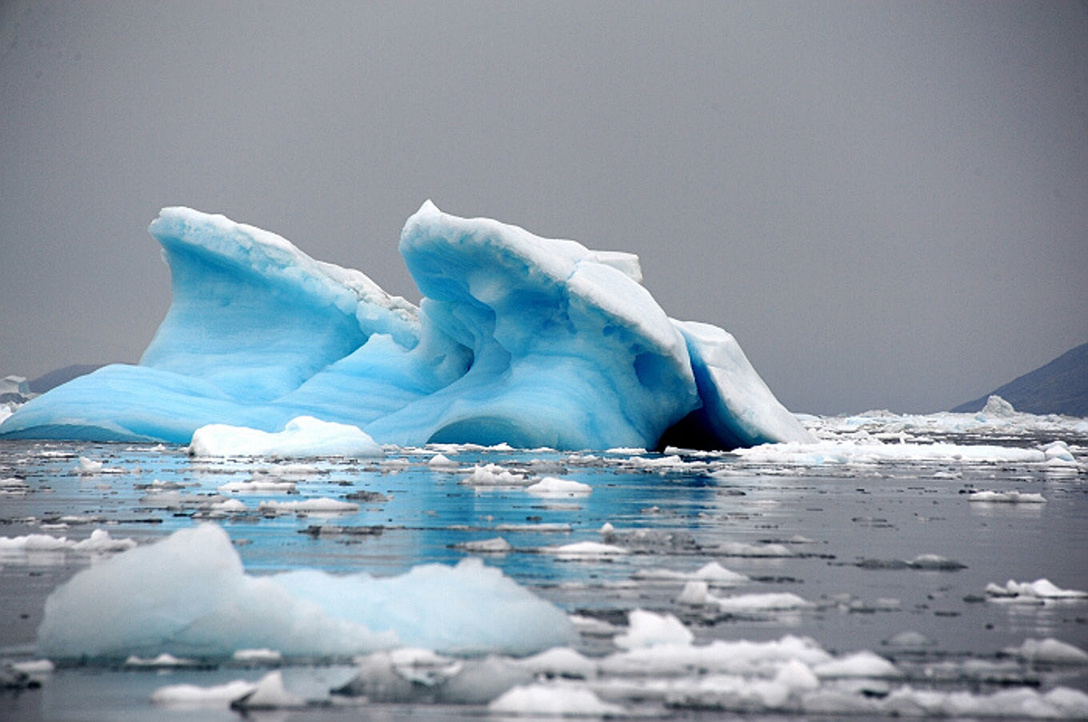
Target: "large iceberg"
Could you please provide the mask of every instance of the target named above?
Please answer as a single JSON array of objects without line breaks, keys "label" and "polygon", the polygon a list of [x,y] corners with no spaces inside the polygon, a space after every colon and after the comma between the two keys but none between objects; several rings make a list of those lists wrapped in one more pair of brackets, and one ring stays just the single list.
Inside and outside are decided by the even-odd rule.
[{"label": "large iceberg", "polygon": [[803,426],[773,397],[730,334],[714,326],[671,320],[642,285],[638,257],[627,253],[594,251],[574,241],[543,238],[491,219],[467,219],[445,214],[428,201],[406,222],[399,249],[424,298],[418,306],[384,291],[363,273],[314,260],[277,234],[182,207],[164,208],[149,230],[161,245],[172,276],[173,304],[138,365],[111,365],[60,386],[24,405],[0,425],[0,437],[189,442],[197,428],[216,422],[276,433],[300,415],[359,427],[380,444],[420,445],[431,442],[464,442],[564,449],[679,446],[726,449],[771,442],[811,441]]}]

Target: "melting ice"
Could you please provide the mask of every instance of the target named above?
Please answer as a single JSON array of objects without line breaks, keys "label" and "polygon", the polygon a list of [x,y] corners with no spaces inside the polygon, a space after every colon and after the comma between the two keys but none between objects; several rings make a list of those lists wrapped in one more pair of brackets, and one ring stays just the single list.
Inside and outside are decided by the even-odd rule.
[{"label": "melting ice", "polygon": [[[185,208],[165,208],[150,227],[171,269],[174,301],[139,365],[112,365],[63,385],[21,407],[0,425],[0,437],[190,442],[199,428],[212,424],[297,434],[301,416],[358,427],[380,444],[462,442],[565,449],[629,447],[652,448],[668,442],[694,448],[726,449],[766,442],[811,440],[804,428],[771,394],[731,335],[712,325],[671,320],[642,285],[638,258],[628,253],[593,251],[574,241],[543,238],[494,220],[455,218],[427,202],[406,222],[398,247],[424,298],[419,307],[385,292],[362,273],[314,260],[274,233]],[[204,432],[194,449],[206,449],[217,434]]]}]

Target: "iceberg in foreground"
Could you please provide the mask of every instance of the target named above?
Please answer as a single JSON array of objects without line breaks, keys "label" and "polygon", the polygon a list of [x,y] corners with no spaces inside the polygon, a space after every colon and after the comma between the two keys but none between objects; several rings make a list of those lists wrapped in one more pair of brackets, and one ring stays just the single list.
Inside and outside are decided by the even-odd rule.
[{"label": "iceberg in foreground", "polygon": [[177,532],[154,544],[129,551],[80,572],[49,596],[38,632],[39,652],[55,659],[122,659],[130,655],[225,658],[242,649],[271,648],[288,657],[344,657],[408,645],[461,654],[503,653],[522,655],[570,642],[574,632],[564,612],[473,557],[453,566],[422,564],[397,577],[372,577],[366,573],[338,576],[310,569],[265,576],[248,575],[226,532],[211,523]]},{"label": "iceberg in foreground", "polygon": [[771,442],[812,441],[806,429],[773,397],[730,334],[714,326],[671,320],[642,285],[638,258],[632,254],[594,251],[574,241],[540,238],[520,228],[488,219],[466,219],[445,214],[428,201],[405,223],[399,248],[424,298],[419,307],[385,292],[363,273],[314,260],[274,233],[186,208],[166,208],[150,226],[172,273],[173,303],[138,365],[112,365],[67,383],[28,403],[0,424],[0,437],[189,442],[199,427],[218,423],[276,433],[301,416],[358,427],[380,444],[421,445],[430,442],[478,443],[566,449],[675,446],[727,449]]}]

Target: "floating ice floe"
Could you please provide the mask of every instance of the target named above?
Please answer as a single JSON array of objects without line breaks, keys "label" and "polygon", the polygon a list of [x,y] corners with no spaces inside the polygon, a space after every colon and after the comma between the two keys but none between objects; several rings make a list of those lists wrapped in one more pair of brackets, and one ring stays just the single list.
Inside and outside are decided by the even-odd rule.
[{"label": "floating ice floe", "polygon": [[469,474],[458,483],[465,485],[485,487],[494,486],[527,486],[532,482],[524,475],[510,471],[497,464],[489,463],[482,466],[476,466],[471,469]]},{"label": "floating ice floe", "polygon": [[207,524],[174,533],[160,542],[120,554],[81,572],[49,595],[38,635],[38,649],[50,659],[102,659],[169,654],[185,657],[229,658],[236,650],[270,646],[286,657],[341,657],[407,645],[464,653],[504,652],[526,654],[569,642],[573,630],[564,613],[476,559],[466,559],[456,566],[421,565],[398,577],[375,578],[365,574],[338,576],[306,570],[266,576],[248,576],[226,533],[213,524]]},{"label": "floating ice floe", "polygon": [[690,644],[695,636],[672,614],[659,614],[640,609],[634,609],[628,615],[628,631],[614,637],[614,643],[622,649],[637,649],[669,644]]},{"label": "floating ice floe", "polygon": [[262,501],[257,508],[258,513],[267,514],[290,514],[294,513],[309,514],[331,514],[354,513],[359,511],[359,504],[324,497],[293,501]]},{"label": "floating ice floe", "polygon": [[541,552],[553,554],[559,559],[573,561],[610,559],[620,555],[628,554],[628,550],[619,546],[597,542],[586,541],[557,546],[541,548]]},{"label": "floating ice floe", "polygon": [[996,601],[1030,603],[1040,603],[1053,600],[1069,600],[1088,599],[1088,592],[1084,591],[1060,588],[1044,577],[1033,582],[1017,582],[1011,579],[1003,586],[991,582],[985,588],[986,595],[992,600]]},{"label": "floating ice floe", "polygon": [[287,481],[254,479],[247,481],[236,481],[221,485],[217,489],[219,493],[244,494],[286,494],[295,493],[297,489],[297,482]]},{"label": "floating ice floe", "polygon": [[56,537],[46,534],[32,534],[13,537],[0,537],[0,557],[9,558],[14,555],[31,554],[37,552],[72,552],[86,554],[96,554],[122,552],[135,548],[137,544],[133,539],[113,539],[105,529],[95,529],[87,539],[78,541],[70,540],[66,537]]},{"label": "floating ice floe", "polygon": [[[886,410],[834,417],[804,417],[805,425],[821,437],[833,436],[840,438],[861,435],[880,436],[903,435],[909,437],[974,434],[997,434],[1007,436],[1033,437],[1044,434],[1054,436],[1070,433],[1081,435],[1088,432],[1088,419],[1056,415],[1040,415],[1018,412],[1006,401],[998,396],[991,396],[984,408],[977,413],[956,413],[946,412],[922,415],[896,414]],[[1056,456],[1062,452],[1055,450]]]},{"label": "floating ice floe", "polygon": [[969,493],[968,501],[973,502],[996,503],[1025,504],[1041,504],[1047,501],[1041,494],[1016,491],[1017,490],[1002,492],[986,490]]},{"label": "floating ice floe", "polygon": [[625,717],[626,713],[622,706],[604,702],[590,689],[584,687],[561,682],[554,682],[546,684],[539,683],[516,687],[508,691],[488,705],[488,711],[493,714],[531,717],[536,718],[574,717]]},{"label": "floating ice floe", "polygon": [[224,684],[205,687],[191,684],[170,685],[158,688],[151,694],[151,701],[156,705],[180,707],[215,707],[224,708],[229,707],[230,703],[251,693],[256,689],[256,683],[243,680],[235,680]]},{"label": "floating ice floe", "polygon": [[666,569],[655,568],[638,570],[632,575],[636,580],[663,581],[703,582],[711,586],[735,586],[746,582],[750,579],[745,575],[727,569],[716,562],[710,562],[697,570],[690,572],[682,572]]},{"label": "floating ice floe", "polygon": [[875,464],[883,462],[932,462],[982,464],[1015,463],[1041,464],[1047,462],[1046,452],[1040,449],[985,445],[965,445],[946,443],[885,443],[878,440],[863,442],[839,441],[822,441],[815,443],[792,443],[763,445],[734,451],[744,462],[760,464],[781,464],[795,466],[817,466],[835,464]]},{"label": "floating ice floe", "polygon": [[1088,665],[1088,653],[1076,646],[1052,638],[1041,639],[1026,639],[1020,646],[1004,649],[1005,653],[1016,656],[1031,662],[1067,665]]},{"label": "floating ice floe", "polygon": [[545,477],[529,486],[525,490],[529,495],[544,497],[560,497],[583,496],[591,494],[593,489],[590,485],[572,480],[567,480],[550,477]]},{"label": "floating ice floe", "polygon": [[[811,440],[809,433],[772,395],[731,335],[711,325],[672,320],[644,287],[637,255],[592,250],[574,241],[542,238],[517,227],[482,218],[466,219],[443,213],[428,201],[405,223],[398,247],[423,297],[420,307],[386,293],[365,274],[314,260],[274,233],[186,208],[164,208],[150,228],[171,268],[173,303],[138,366],[114,364],[61,385],[23,405],[2,421],[0,435],[27,438],[191,442],[197,429],[215,424],[271,432],[300,415],[353,425],[383,444],[470,443],[556,449],[657,448],[659,444],[718,449],[769,442]],[[216,448],[207,431],[194,447],[199,453],[243,453]]]},{"label": "floating ice floe", "polygon": [[326,457],[330,456],[365,457],[382,456],[381,448],[366,433],[352,425],[324,421],[308,416],[300,416],[289,421],[281,432],[271,433],[252,428],[215,424],[203,426],[194,431],[188,450],[192,457],[241,457],[256,456],[286,458]]},{"label": "floating ice floe", "polygon": [[501,537],[497,537],[485,540],[479,540],[464,542],[457,545],[458,548],[471,553],[484,553],[503,554],[512,550],[512,546],[508,541]]}]

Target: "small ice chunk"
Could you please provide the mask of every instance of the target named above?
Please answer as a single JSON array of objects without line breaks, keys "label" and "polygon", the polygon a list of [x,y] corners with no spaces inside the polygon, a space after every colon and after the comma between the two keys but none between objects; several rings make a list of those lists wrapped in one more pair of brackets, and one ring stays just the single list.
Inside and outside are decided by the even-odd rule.
[{"label": "small ice chunk", "polygon": [[297,487],[296,483],[291,481],[271,480],[255,480],[248,481],[234,481],[219,486],[217,491],[221,494],[227,493],[242,494],[287,494],[294,493]]},{"label": "small ice chunk", "polygon": [[234,652],[232,656],[233,661],[241,664],[252,665],[272,666],[281,664],[283,661],[283,655],[278,651],[265,648],[255,648],[253,649],[241,649]]},{"label": "small ice chunk", "polygon": [[1002,503],[1024,503],[1031,504],[1046,503],[1046,499],[1041,494],[1021,492],[1015,490],[1002,492],[986,490],[971,493],[967,500],[971,502]]},{"label": "small ice chunk", "polygon": [[289,692],[285,688],[281,671],[277,670],[267,674],[259,680],[254,688],[231,702],[230,708],[245,711],[254,710],[296,708],[303,707],[306,703],[303,698]]},{"label": "small ice chunk", "polygon": [[1083,665],[1088,664],[1088,652],[1070,644],[1051,638],[1041,640],[1027,639],[1018,647],[1009,648],[1004,651],[1031,662],[1042,662],[1054,664],[1070,664]]},{"label": "small ice chunk", "polygon": [[886,659],[870,651],[862,651],[816,665],[812,671],[820,678],[851,678],[855,677],[874,678],[894,678],[901,677],[902,673],[896,666]]},{"label": "small ice chunk", "polygon": [[708,604],[711,598],[707,582],[703,581],[687,581],[677,599],[677,603],[692,606],[702,606]]},{"label": "small ice chunk", "polygon": [[323,497],[295,501],[265,501],[260,503],[257,509],[258,513],[284,514],[295,513],[353,513],[359,511],[359,504]]},{"label": "small ice chunk", "polygon": [[783,545],[773,543],[769,544],[738,542],[724,542],[719,546],[718,551],[722,556],[747,557],[757,558],[766,557],[787,557],[794,556],[794,552]]},{"label": "small ice chunk", "polygon": [[429,467],[437,469],[448,469],[457,468],[460,464],[441,453],[436,453],[428,462]]},{"label": "small ice chunk", "polygon": [[107,531],[102,529],[95,529],[88,539],[75,543],[72,547],[73,551],[88,553],[117,552],[127,551],[136,547],[137,543],[130,538],[122,539],[113,539]]},{"label": "small ice chunk", "polygon": [[101,472],[104,467],[103,463],[86,457],[80,456],[78,462],[76,469],[77,472],[84,475],[93,475]]},{"label": "small ice chunk", "polygon": [[155,704],[165,706],[209,707],[221,707],[226,708],[231,702],[255,691],[256,687],[255,683],[242,680],[235,680],[224,684],[206,687],[189,684],[170,685],[158,688],[151,694],[151,701]]},{"label": "small ice chunk", "polygon": [[722,566],[717,562],[712,561],[695,571],[691,572],[679,572],[667,569],[660,569],[654,568],[636,571],[632,577],[641,580],[666,581],[701,581],[715,587],[733,586],[744,583],[749,580],[746,575],[731,571]]},{"label": "small ice chunk", "polygon": [[144,658],[134,655],[130,655],[124,663],[126,667],[147,668],[164,668],[187,667],[197,665],[196,660],[175,657],[174,655],[167,653],[163,653],[151,658]]},{"label": "small ice chunk", "polygon": [[985,590],[987,595],[998,600],[1021,601],[1032,603],[1041,600],[1068,599],[1081,599],[1088,598],[1088,592],[1078,590],[1064,589],[1058,587],[1044,577],[1033,582],[1017,582],[1013,580],[1009,580],[1004,587],[992,583],[988,584]]},{"label": "small ice chunk", "polygon": [[512,549],[512,545],[502,537],[496,537],[491,539],[470,541],[456,545],[458,548],[471,553],[507,553]]},{"label": "small ice chunk", "polygon": [[615,637],[613,642],[622,649],[638,649],[670,644],[689,645],[694,638],[693,633],[685,627],[681,621],[671,614],[659,614],[640,609],[633,609],[629,615],[628,631]]},{"label": "small ice chunk", "polygon": [[723,612],[732,613],[743,613],[794,610],[814,606],[809,602],[794,593],[756,593],[754,594],[737,595],[725,597],[711,597],[712,601],[718,605]]},{"label": "small ice chunk", "polygon": [[591,679],[597,675],[597,662],[568,647],[557,647],[545,651],[531,657],[516,661],[518,665],[527,669],[534,674],[571,679]]},{"label": "small ice chunk", "polygon": [[559,559],[574,560],[582,560],[608,558],[626,554],[627,550],[622,547],[603,543],[586,541],[573,543],[556,547],[543,547],[542,551],[556,555]]},{"label": "small ice chunk", "polygon": [[470,486],[524,486],[530,483],[525,476],[510,471],[495,463],[489,463],[482,466],[476,466],[472,468],[470,474],[458,483]]},{"label": "small ice chunk", "polygon": [[281,432],[271,433],[251,428],[221,424],[212,424],[200,427],[193,434],[188,450],[189,455],[195,457],[245,457],[258,456],[284,458],[303,458],[323,456],[362,457],[382,456],[381,448],[372,438],[356,426],[324,421],[308,416],[300,416],[289,421]]},{"label": "small ice chunk", "polygon": [[585,687],[566,684],[533,684],[525,686],[517,686],[503,694],[488,705],[488,711],[493,714],[539,717],[616,717],[625,716],[626,712],[621,706],[601,701],[593,691]]},{"label": "small ice chunk", "polygon": [[551,497],[585,496],[592,493],[592,487],[587,484],[571,480],[565,480],[552,477],[544,477],[538,482],[527,487],[526,492],[534,496]]},{"label": "small ice chunk", "polygon": [[23,673],[32,677],[48,675],[55,671],[55,666],[53,662],[47,659],[40,659],[11,663],[11,668],[17,672]]}]

